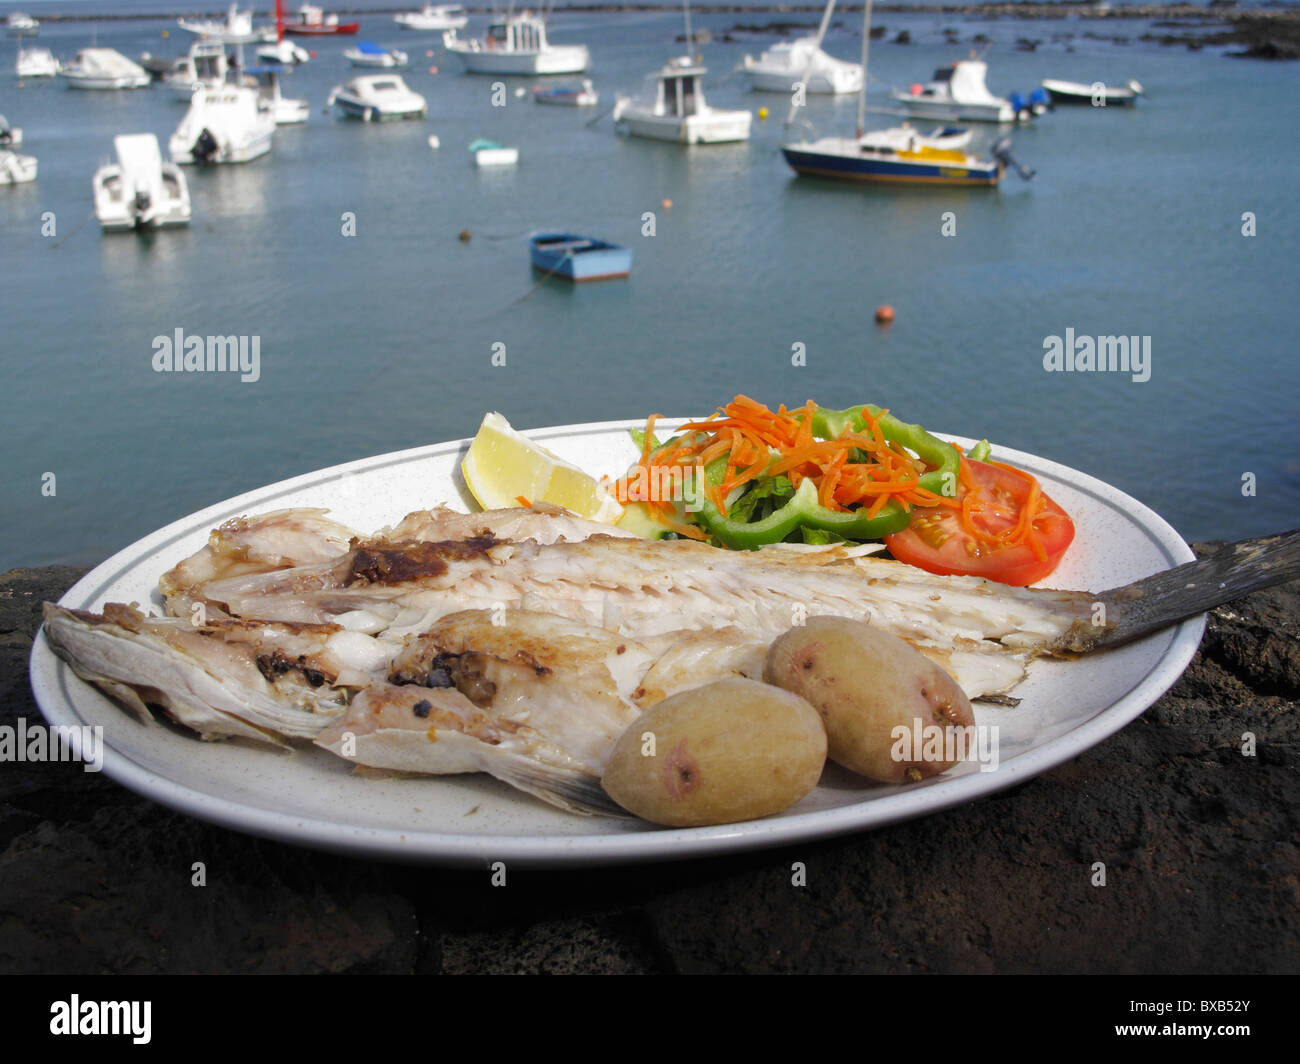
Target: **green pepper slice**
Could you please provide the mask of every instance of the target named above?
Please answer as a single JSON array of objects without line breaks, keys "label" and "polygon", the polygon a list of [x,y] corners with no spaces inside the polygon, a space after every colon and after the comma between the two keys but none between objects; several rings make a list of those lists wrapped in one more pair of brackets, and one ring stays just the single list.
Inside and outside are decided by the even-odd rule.
[{"label": "green pepper slice", "polygon": [[[800,527],[820,529],[854,541],[874,540],[901,531],[909,525],[912,515],[892,499],[874,516],[868,516],[865,508],[844,512],[820,505],[813,481],[805,479],[785,506],[756,522],[737,521],[724,516],[708,497],[702,497],[694,520],[718,541],[731,549],[754,549],[783,540]],[[869,431],[862,410],[869,410],[885,438],[914,452],[927,464],[936,468],[920,477],[920,486],[938,495],[955,496],[961,459],[957,449],[933,436],[918,425],[906,423],[867,404],[840,411],[817,408],[812,428],[817,438],[837,438],[850,424],[856,431]],[[720,459],[706,467],[706,475],[712,484],[719,484],[726,471],[726,459]]]}]

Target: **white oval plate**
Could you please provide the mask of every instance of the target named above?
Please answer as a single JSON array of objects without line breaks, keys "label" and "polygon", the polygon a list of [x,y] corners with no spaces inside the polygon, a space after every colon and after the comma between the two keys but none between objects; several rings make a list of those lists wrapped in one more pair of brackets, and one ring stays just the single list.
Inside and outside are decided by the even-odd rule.
[{"label": "white oval plate", "polygon": [[[469,865],[573,866],[676,859],[782,845],[857,831],[931,813],[1024,781],[1087,750],[1137,717],[1174,683],[1191,661],[1204,631],[1203,615],[1122,648],[1072,662],[1039,660],[1014,694],[1024,699],[1016,709],[977,705],[978,723],[999,726],[999,766],[983,772],[974,761],[920,783],[903,786],[875,785],[829,765],[817,790],[784,814],[753,822],[695,829],[662,829],[639,822],[567,815],[483,775],[388,780],[359,778],[345,761],[313,746],[282,754],[238,742],[202,743],[179,728],[142,726],[61,663],[39,632],[31,658],[31,681],[38,703],[50,724],[104,727],[104,772],[131,789],[170,808],[235,829],[296,844],[399,861]],[[181,519],[116,554],[79,581],[60,601],[66,607],[97,610],[110,601],[160,604],[156,582],[166,570],[204,545],[211,528],[235,516],[288,507],[327,507],[335,519],[366,534],[399,520],[408,512],[441,503],[473,509],[458,472],[468,441],[461,440],[360,460],[264,487]],[[1194,559],[1183,539],[1153,511],[1096,479],[1028,454],[998,448],[997,457],[1032,472],[1076,522],[1076,540],[1049,582],[1054,587],[1101,591]],[[559,427],[528,433],[556,454],[594,473],[618,475],[636,458],[627,422]]]}]

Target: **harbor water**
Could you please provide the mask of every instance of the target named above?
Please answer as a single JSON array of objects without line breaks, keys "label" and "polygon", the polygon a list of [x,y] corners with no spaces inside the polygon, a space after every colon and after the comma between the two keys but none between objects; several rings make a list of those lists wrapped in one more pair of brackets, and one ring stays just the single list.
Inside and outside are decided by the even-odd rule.
[{"label": "harbor water", "polygon": [[[736,65],[782,38],[735,28],[784,20],[815,26],[819,14],[694,12],[714,40],[703,48],[710,104],[766,112],[747,143],[689,148],[615,135],[607,106],[681,49],[681,13],[558,10],[551,19],[552,40],[590,46],[597,108],[538,107],[529,97],[537,79],[467,76],[436,34],[399,33],[389,14],[361,14],[361,38],[410,52],[406,81],[430,103],[426,120],[365,124],[322,112],[331,88],[355,75],[341,54],[357,37],[305,41],[317,57],[284,79],[284,94],[311,100],[309,123],[277,130],[271,154],[249,164],[188,171],[194,210],[190,228],[144,237],[102,234],[92,212],[91,179],[119,133],[154,132],[164,149],[186,108],[166,89],[77,93],[59,79],[19,83],[12,73],[16,41],[0,39],[0,111],[25,132],[21,151],[40,160],[36,182],[0,189],[0,330],[6,458],[0,465],[0,566],[96,562],[170,520],[268,482],[370,455],[473,434],[486,410],[500,411],[519,429],[624,418],[705,414],[740,392],[772,404],[874,402],[930,428],[1040,454],[1109,482],[1157,511],[1188,539],[1237,538],[1295,527],[1300,509],[1300,413],[1296,100],[1300,65],[1227,58],[1218,46],[1194,51],[1138,41],[1148,22],[986,20],[939,14],[876,15],[886,34],[871,46],[872,107],[974,48],[984,50],[994,93],[1028,92],[1044,78],[1143,84],[1147,94],[1134,108],[1061,108],[1013,131],[1015,158],[1038,173],[1031,183],[1009,174],[997,190],[866,188],[795,177],[778,151],[783,139],[852,133],[857,100],[813,97],[787,130],[788,96],[752,92]],[[575,287],[531,272],[527,234],[541,228],[592,234],[634,249],[629,279]],[[181,55],[191,39],[164,19],[44,22],[38,40],[65,61],[93,42],[128,55]],[[180,335],[245,337],[257,372],[158,372],[155,353]],[[1058,340],[1126,336],[1150,357],[1127,372],[1055,369],[1046,358]],[[178,11],[175,2],[22,3],[34,15]],[[517,167],[478,171],[467,146],[480,136],[520,149]],[[838,15],[825,47],[839,58],[857,58],[859,15]],[[974,144],[987,153],[1000,130],[986,127]],[[889,327],[873,321],[882,303],[897,315]]]}]

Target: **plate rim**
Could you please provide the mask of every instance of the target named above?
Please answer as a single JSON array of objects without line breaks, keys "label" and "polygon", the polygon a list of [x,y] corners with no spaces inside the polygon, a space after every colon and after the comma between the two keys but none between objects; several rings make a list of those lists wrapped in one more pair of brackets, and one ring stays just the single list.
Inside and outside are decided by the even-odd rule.
[{"label": "plate rim", "polygon": [[[693,828],[649,828],[645,831],[571,835],[478,835],[399,830],[302,816],[204,792],[162,776],[104,742],[103,771],[117,783],[168,808],[229,829],[289,844],[371,859],[452,866],[487,866],[498,860],[521,867],[582,867],[697,858],[791,845],[878,828],[945,809],[1017,785],[1091,749],[1138,717],[1178,680],[1198,650],[1207,619],[1201,614],[1144,638],[1167,641],[1153,667],[1123,695],[1090,718],[1001,765],[996,773],[973,772],[953,777],[938,776],[907,789],[842,806],[725,825]],[[441,457],[468,448],[469,437],[371,456],[314,470],[253,489],[183,516],[114,553],[77,581],[58,601],[69,608],[86,608],[109,585],[177,539],[229,519],[230,514],[301,490],[388,466]],[[1173,567],[1196,558],[1185,541],[1159,514],[1108,483],[1052,460],[997,444],[999,459],[1029,465],[1118,510],[1152,542]],[[51,649],[40,626],[29,659],[29,679],[38,706],[49,724],[81,725],[67,683],[83,683]],[[643,428],[646,419],[626,419],[520,430],[536,442]],[[939,437],[968,446],[973,439],[936,431]],[[656,425],[673,429],[691,418],[662,419]],[[98,689],[85,685],[93,695],[108,700]]]}]

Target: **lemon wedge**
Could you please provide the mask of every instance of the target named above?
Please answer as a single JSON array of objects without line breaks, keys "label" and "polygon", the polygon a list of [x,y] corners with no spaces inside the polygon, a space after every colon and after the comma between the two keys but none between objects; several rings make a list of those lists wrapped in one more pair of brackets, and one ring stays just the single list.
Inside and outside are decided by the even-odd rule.
[{"label": "lemon wedge", "polygon": [[485,509],[517,507],[522,499],[530,503],[542,501],[563,507],[582,517],[599,522],[614,523],[623,514],[623,507],[595,478],[561,459],[514,430],[500,413],[488,412],[462,463],[461,470],[467,486],[477,502]]}]

